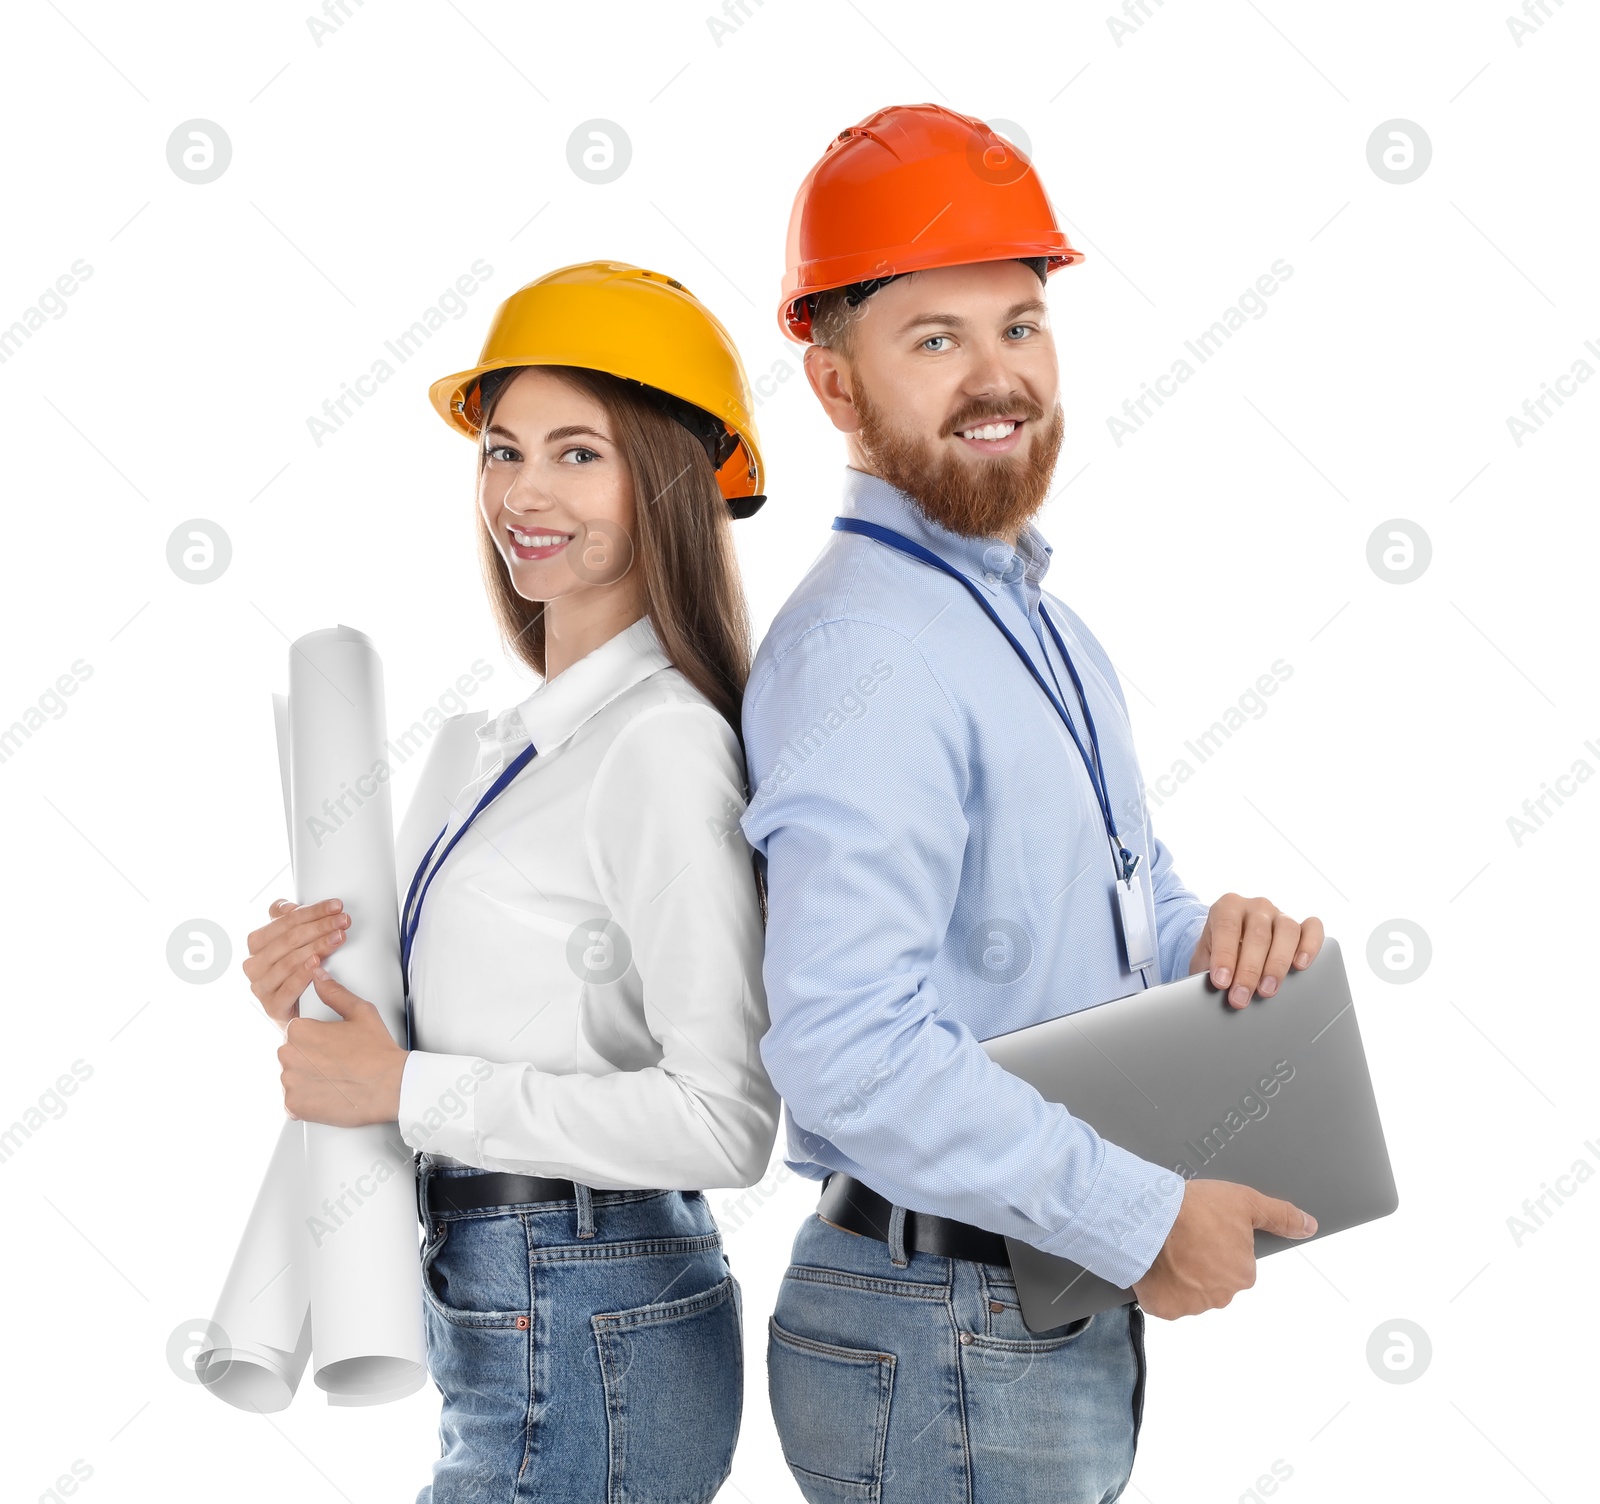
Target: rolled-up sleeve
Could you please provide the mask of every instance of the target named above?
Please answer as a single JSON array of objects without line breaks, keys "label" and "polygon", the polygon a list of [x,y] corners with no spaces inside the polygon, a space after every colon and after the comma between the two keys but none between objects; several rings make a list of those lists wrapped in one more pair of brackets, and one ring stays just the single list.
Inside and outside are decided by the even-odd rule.
[{"label": "rolled-up sleeve", "polygon": [[969,833],[964,806],[974,776],[963,716],[914,641],[895,627],[860,619],[835,619],[813,626],[769,662],[746,696],[744,725],[753,791],[743,829],[766,860],[770,908],[764,973],[771,1026],[760,1047],[768,1069],[800,1131],[828,1141],[877,1191],[901,1204],[967,1221],[1072,1260],[1123,1288],[1145,1273],[1165,1239],[1182,1199],[1182,1179],[1102,1139],[1092,1127],[991,1061],[968,1026],[951,1017],[930,977],[956,902]]}]

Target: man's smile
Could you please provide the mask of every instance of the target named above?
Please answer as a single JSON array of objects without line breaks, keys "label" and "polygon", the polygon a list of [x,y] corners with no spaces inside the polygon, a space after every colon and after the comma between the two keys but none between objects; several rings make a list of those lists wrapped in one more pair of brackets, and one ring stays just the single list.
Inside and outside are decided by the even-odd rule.
[{"label": "man's smile", "polygon": [[987,419],[978,425],[956,430],[953,436],[960,440],[963,447],[977,453],[1001,454],[1011,452],[1021,443],[1025,420],[1020,418]]}]

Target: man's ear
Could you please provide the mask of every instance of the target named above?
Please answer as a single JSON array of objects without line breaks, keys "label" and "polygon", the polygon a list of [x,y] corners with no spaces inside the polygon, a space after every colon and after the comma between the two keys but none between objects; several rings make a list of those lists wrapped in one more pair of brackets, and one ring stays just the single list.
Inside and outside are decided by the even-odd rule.
[{"label": "man's ear", "polygon": [[854,377],[847,360],[833,349],[809,343],[804,354],[804,369],[808,381],[834,427],[843,433],[856,433],[861,426],[852,395]]}]

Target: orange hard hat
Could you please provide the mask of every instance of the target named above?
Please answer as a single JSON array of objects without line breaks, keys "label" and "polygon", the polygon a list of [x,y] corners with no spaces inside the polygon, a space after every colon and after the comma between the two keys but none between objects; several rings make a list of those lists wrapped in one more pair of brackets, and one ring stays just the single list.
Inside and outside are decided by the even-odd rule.
[{"label": "orange hard hat", "polygon": [[1085,259],[1058,227],[1052,205],[1030,160],[982,120],[927,103],[882,108],[836,136],[800,185],[790,218],[779,321],[786,336],[803,344],[810,341],[811,294],[919,270],[993,260],[1045,257],[1047,273]]}]

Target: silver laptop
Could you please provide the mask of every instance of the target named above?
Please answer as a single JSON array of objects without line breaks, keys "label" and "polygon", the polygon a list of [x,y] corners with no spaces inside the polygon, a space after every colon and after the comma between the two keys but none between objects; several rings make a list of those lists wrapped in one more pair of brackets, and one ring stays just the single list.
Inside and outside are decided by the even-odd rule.
[{"label": "silver laptop", "polygon": [[[1105,1139],[1185,1177],[1235,1181],[1296,1204],[1318,1220],[1314,1237],[1296,1240],[1256,1231],[1256,1257],[1307,1244],[1395,1211],[1397,1194],[1340,948],[1330,937],[1308,969],[1290,972],[1274,996],[1234,1010],[1204,972],[984,1041],[982,1046],[994,1061],[1088,1123]],[[1118,1288],[1075,1264],[1008,1237],[1007,1244],[1026,1327],[1044,1331],[1135,1299],[1132,1291]]]}]

